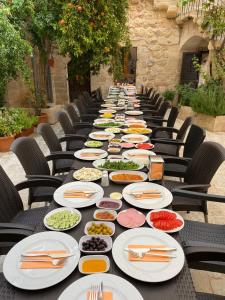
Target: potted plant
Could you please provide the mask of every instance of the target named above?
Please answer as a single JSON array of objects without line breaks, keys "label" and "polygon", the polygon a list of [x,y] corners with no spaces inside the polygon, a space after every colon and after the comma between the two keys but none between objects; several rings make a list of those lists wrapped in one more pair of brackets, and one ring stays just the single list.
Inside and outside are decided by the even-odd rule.
[{"label": "potted plant", "polygon": [[21,132],[21,125],[15,122],[15,121],[8,111],[9,110],[3,109],[0,114],[0,152],[6,152],[10,150],[10,147],[15,138],[15,134]]},{"label": "potted plant", "polygon": [[33,106],[35,116],[39,117],[38,118],[38,123],[47,123],[48,121],[48,117],[47,113],[43,113],[42,110],[42,109],[47,107],[46,104],[46,98],[43,93],[44,92],[38,91],[37,90],[34,100],[32,102],[32,108]]},{"label": "potted plant", "polygon": [[162,94],[165,99],[166,100],[171,102],[172,103],[174,99],[176,92],[172,90],[166,90],[166,92],[165,90],[163,94]]}]

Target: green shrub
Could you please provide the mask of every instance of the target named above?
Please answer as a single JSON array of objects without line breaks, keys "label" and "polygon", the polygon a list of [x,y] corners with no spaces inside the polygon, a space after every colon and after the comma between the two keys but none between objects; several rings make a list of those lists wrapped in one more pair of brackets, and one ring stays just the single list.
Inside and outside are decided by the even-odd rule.
[{"label": "green shrub", "polygon": [[162,94],[165,99],[171,101],[174,99],[176,92],[172,90],[167,90]]},{"label": "green shrub", "polygon": [[176,91],[178,92],[179,96],[179,104],[185,106],[190,106],[190,99],[192,95],[195,90],[191,85],[191,83],[187,84],[181,84],[176,86]]},{"label": "green shrub", "polygon": [[225,115],[225,95],[223,87],[221,84],[214,82],[215,83],[210,83],[207,85],[203,85],[194,90],[193,94],[191,95],[190,102],[192,109],[196,112],[214,116]]}]

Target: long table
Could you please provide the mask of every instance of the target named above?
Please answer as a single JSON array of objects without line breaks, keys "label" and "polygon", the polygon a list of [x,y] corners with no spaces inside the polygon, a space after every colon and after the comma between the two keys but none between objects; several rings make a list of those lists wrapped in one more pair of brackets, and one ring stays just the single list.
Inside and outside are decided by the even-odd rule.
[{"label": "long table", "polygon": [[[165,282],[159,283],[147,283],[136,280],[123,273],[114,262],[110,251],[108,255],[110,259],[110,266],[109,273],[120,276],[132,283],[140,292],[145,300],[169,299],[178,300],[195,300],[196,296],[189,268],[186,262],[181,272],[174,278]],[[24,300],[28,299],[37,300],[56,300],[66,287],[83,276],[76,268],[72,274],[60,283],[52,287],[38,291],[27,291],[18,289],[10,285],[11,290],[15,293],[15,300]],[[79,209],[82,214],[82,220],[78,226],[66,232],[73,237],[79,242],[79,240],[84,234],[84,227],[87,222],[93,220],[93,213],[97,206],[90,206],[90,207]],[[82,167],[88,167],[92,166],[92,162],[75,159],[74,163],[64,183],[66,183],[74,181],[73,177],[74,169],[78,169]],[[109,186],[104,188],[104,197],[108,197],[111,192],[121,192],[126,185],[121,185],[110,182]],[[116,229],[114,237],[113,235],[113,240],[126,229],[122,227],[115,221]],[[42,223],[36,227],[36,232],[48,231]],[[57,203],[53,201],[49,207],[49,211],[59,207]],[[129,208],[129,204],[124,201],[121,210]],[[107,150],[108,143],[104,142],[102,149]],[[176,233],[172,236],[179,241],[179,234]],[[146,214],[146,210],[139,210]],[[93,131],[98,131],[98,129],[93,128]],[[146,227],[149,225],[145,225],[142,227]],[[135,300],[134,298],[129,300]]]}]

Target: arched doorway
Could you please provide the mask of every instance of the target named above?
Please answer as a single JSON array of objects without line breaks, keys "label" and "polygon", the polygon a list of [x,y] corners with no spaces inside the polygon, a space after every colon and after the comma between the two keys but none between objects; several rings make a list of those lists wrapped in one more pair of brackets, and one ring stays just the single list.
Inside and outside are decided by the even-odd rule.
[{"label": "arched doorway", "polygon": [[207,69],[207,65],[209,53],[208,48],[208,41],[203,38],[199,36],[194,36],[190,38],[184,43],[184,44],[181,49],[182,55],[182,61],[181,68],[180,83],[183,84],[191,84],[195,89],[203,80],[200,74],[196,70],[194,67],[193,63],[193,59],[194,57],[198,58],[199,63],[203,66],[201,67]]}]

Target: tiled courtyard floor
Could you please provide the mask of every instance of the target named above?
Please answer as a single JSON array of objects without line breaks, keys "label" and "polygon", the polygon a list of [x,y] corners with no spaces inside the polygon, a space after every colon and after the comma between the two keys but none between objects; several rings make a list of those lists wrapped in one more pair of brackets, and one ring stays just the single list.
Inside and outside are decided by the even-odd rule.
[{"label": "tiled courtyard floor", "polygon": [[[225,275],[215,273],[196,271],[192,271],[194,284],[197,291],[201,291],[223,295],[225,296]],[[13,153],[9,152],[9,153],[0,154],[0,163],[11,179],[15,184],[25,179],[25,174],[22,167],[16,157]],[[215,175],[211,183],[210,192],[218,194],[225,195],[225,162]],[[209,203],[209,222],[219,224],[225,224],[225,204],[221,204]],[[206,140],[214,141],[220,143],[225,147],[225,133],[217,133],[207,132]],[[41,137],[35,134],[33,135],[46,156],[49,152],[45,143]],[[189,214],[183,214],[186,219],[190,219],[203,221],[203,216],[199,213],[191,213]],[[62,133],[61,129],[57,123],[54,127],[54,129],[59,137]],[[21,195],[24,200],[24,205],[26,208],[26,192],[23,192]],[[179,128],[183,121],[178,120],[176,125]]]}]

